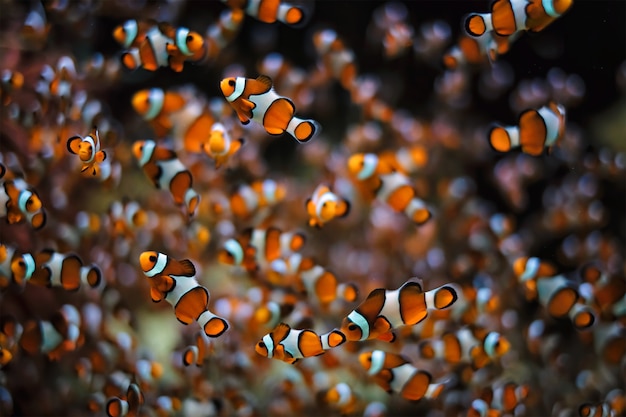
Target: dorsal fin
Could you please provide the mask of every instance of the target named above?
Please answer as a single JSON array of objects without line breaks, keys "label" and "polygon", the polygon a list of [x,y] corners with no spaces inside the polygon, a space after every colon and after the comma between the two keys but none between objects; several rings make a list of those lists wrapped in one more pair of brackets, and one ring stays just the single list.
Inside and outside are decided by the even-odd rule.
[{"label": "dorsal fin", "polygon": [[188,276],[190,277],[195,276],[196,272],[194,264],[188,259],[184,259],[180,261],[179,262],[183,272],[182,273],[183,276]]},{"label": "dorsal fin", "polygon": [[265,85],[270,89],[272,88],[273,82],[271,78],[269,76],[265,75],[259,75],[256,80]]}]

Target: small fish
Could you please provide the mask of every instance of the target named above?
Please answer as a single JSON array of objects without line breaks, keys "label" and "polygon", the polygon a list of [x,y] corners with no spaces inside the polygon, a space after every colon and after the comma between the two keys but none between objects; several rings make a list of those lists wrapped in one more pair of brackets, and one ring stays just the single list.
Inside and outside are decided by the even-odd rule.
[{"label": "small fish", "polygon": [[14,247],[5,245],[0,243],[0,289],[5,289],[13,282],[22,287],[31,277],[36,267],[34,257],[29,253],[25,253],[19,254]]},{"label": "small fish", "polygon": [[195,216],[200,200],[200,196],[192,187],[192,177],[191,173],[182,163],[178,158],[175,152],[165,147],[158,145],[152,140],[144,140],[142,141],[136,141],[133,145],[133,153],[143,170],[145,174],[153,183],[156,188],[169,190],[174,200],[175,204],[185,207],[188,218]]},{"label": "small fish", "polygon": [[180,111],[186,104],[186,100],[180,93],[172,91],[164,91],[163,89],[154,87],[155,88],[144,89],[136,92],[133,96],[131,100],[132,105],[136,112],[151,124],[156,133],[157,137],[164,137],[173,129],[173,122],[171,116],[172,113]]},{"label": "small fish", "polygon": [[200,326],[208,337],[218,337],[228,330],[229,326],[227,321],[211,312],[208,308],[210,297],[208,289],[198,283],[195,277],[196,271],[192,262],[186,259],[177,261],[162,253],[151,251],[141,253],[139,261],[142,269],[151,284],[151,299],[155,302],[159,302],[164,299],[174,307],[176,318],[182,323],[187,325],[194,321],[198,322]]},{"label": "small fish", "polygon": [[159,31],[174,41],[166,44],[166,50],[169,57],[169,67],[176,72],[181,72],[186,61],[196,62],[205,58],[207,54],[207,45],[205,40],[200,34],[185,27],[176,27],[166,22],[162,22],[158,24]]},{"label": "small fish", "polygon": [[397,393],[406,399],[416,401],[422,398],[436,399],[445,387],[443,383],[431,384],[432,378],[431,374],[425,370],[421,370],[412,365],[408,359],[401,355],[380,350],[372,351],[361,353],[358,358],[361,365],[380,387],[389,393]]},{"label": "small fish", "polygon": [[115,27],[113,31],[113,38],[121,45],[125,48],[138,47],[146,40],[147,33],[149,29],[155,26],[158,22],[151,20],[141,20],[131,19],[126,21],[122,24]]},{"label": "small fish", "polygon": [[481,399],[474,399],[471,404],[469,408],[467,413],[467,417],[499,417],[502,415],[501,411],[495,408],[491,408],[485,400]]},{"label": "small fish", "polygon": [[287,323],[280,323],[277,327],[267,334],[256,344],[255,348],[256,352],[262,356],[279,360],[292,364],[303,358],[321,355],[330,349],[338,346],[342,344],[347,340],[343,333],[336,329],[321,335],[316,334],[313,330],[306,329],[302,330],[292,329]]},{"label": "small fish", "polygon": [[129,70],[134,70],[141,68],[150,71],[156,71],[159,67],[169,67],[169,55],[166,46],[174,41],[162,33],[157,26],[152,26],[145,32],[145,37],[137,47],[133,47],[122,53],[121,58],[122,65]]},{"label": "small fish", "polygon": [[507,413],[513,412],[515,408],[525,400],[529,393],[529,387],[526,385],[519,385],[513,382],[507,382],[494,388],[490,387],[487,388],[481,398],[494,409]]},{"label": "small fish", "polygon": [[70,153],[78,155],[82,163],[81,173],[87,177],[100,177],[100,165],[108,156],[102,147],[98,132],[98,128],[94,127],[90,134],[84,137],[78,136],[73,136],[67,140],[67,148]]},{"label": "small fish", "polygon": [[489,363],[505,354],[510,348],[510,344],[506,338],[497,332],[488,332],[481,328],[474,326],[471,326],[460,329],[455,332],[446,332],[441,337],[422,341],[419,345],[419,352],[422,357],[428,359],[437,358],[441,359],[450,364],[465,363],[471,364],[475,369],[479,369],[485,366]]},{"label": "small fish", "polygon": [[338,80],[343,88],[351,92],[355,86],[355,83],[358,73],[356,62],[356,57],[353,51],[346,46],[343,41],[333,29],[323,29],[316,31],[313,35],[313,43],[317,53],[321,59],[322,69],[324,78],[328,78]]},{"label": "small fish", "polygon": [[144,401],[144,397],[139,387],[136,383],[130,383],[123,399],[118,397],[113,397],[108,400],[105,407],[106,411],[108,417],[112,417],[135,416],[139,415],[139,410]]},{"label": "small fish", "polygon": [[472,36],[480,36],[489,31],[493,31],[499,36],[510,36],[521,31],[539,32],[567,11],[573,5],[573,0],[494,0],[491,4],[491,13],[471,13],[465,19],[465,31]]},{"label": "small fish", "polygon": [[565,108],[561,105],[552,102],[547,105],[537,110],[533,109],[526,110],[520,114],[518,125],[505,127],[497,125],[492,126],[489,132],[489,143],[496,151],[503,152],[507,152],[514,148],[521,147],[522,152],[535,156],[541,155],[546,148],[550,151],[553,147],[557,145],[563,136],[565,129]]},{"label": "small fish", "polygon": [[428,314],[428,309],[445,309],[454,304],[457,299],[457,292],[452,286],[446,285],[424,292],[418,282],[410,280],[394,291],[381,288],[372,291],[361,304],[344,318],[340,329],[346,336],[348,341],[359,341],[377,339],[391,341],[396,338],[391,331],[403,326],[412,326],[423,320]]},{"label": "small fish", "polygon": [[29,282],[38,285],[48,287],[61,287],[68,291],[77,291],[80,287],[81,283],[85,283],[92,288],[98,288],[102,282],[102,272],[98,266],[94,264],[86,266],[78,255],[71,253],[63,254],[50,249],[45,249],[36,254],[34,257],[36,267]]},{"label": "small fish", "polygon": [[254,181],[250,185],[242,183],[230,197],[230,208],[234,215],[242,219],[250,218],[253,214],[258,213],[267,208],[271,208],[285,199],[287,192],[286,188],[284,184],[268,178],[268,179]]},{"label": "small fish", "polygon": [[36,191],[23,179],[19,177],[15,177],[4,165],[0,163],[0,218],[5,216],[8,224],[16,224],[28,221],[35,230],[39,230],[45,226],[47,215],[40,198]]},{"label": "small fish", "polygon": [[212,346],[209,340],[205,336],[203,332],[198,332],[195,336],[195,344],[187,347],[183,353],[182,357],[183,365],[188,366],[194,364],[199,367],[201,367],[205,360],[208,353],[212,350]]},{"label": "small fish", "polygon": [[272,87],[272,80],[263,74],[255,79],[240,77],[225,78],[220,83],[220,88],[226,99],[235,110],[242,124],[248,124],[251,119],[263,126],[267,133],[274,135],[281,135],[286,131],[301,143],[309,141],[318,134],[321,128],[318,122],[310,119],[306,120],[295,116],[295,106],[289,98],[279,96]]},{"label": "small fish", "polygon": [[310,217],[308,226],[320,228],[325,224],[335,218],[344,217],[349,214],[350,204],[347,200],[340,197],[333,193],[327,185],[320,184],[315,189],[312,196],[306,200],[305,206]]},{"label": "small fish", "polygon": [[244,139],[242,138],[235,140],[231,139],[230,135],[224,126],[219,122],[212,125],[207,143],[206,141],[202,146],[202,150],[210,157],[215,160],[215,164],[216,168],[220,168],[223,165],[228,162],[231,157],[239,150],[244,143]]},{"label": "small fish", "polygon": [[264,23],[272,23],[279,21],[293,27],[302,27],[307,21],[311,14],[311,3],[298,0],[293,4],[280,0],[222,0],[227,6],[234,10],[244,10],[248,15],[253,17]]},{"label": "small fish", "polygon": [[341,415],[349,415],[354,413],[358,410],[359,404],[359,398],[351,387],[344,382],[336,384],[328,389],[320,392],[318,396],[321,397],[322,401],[331,406],[339,411]]},{"label": "small fish", "polygon": [[53,360],[58,360],[65,353],[76,349],[78,344],[81,343],[81,316],[79,311],[73,305],[64,304],[59,311],[54,314],[50,321],[42,321],[32,320],[26,323],[19,344],[29,355],[44,354]]}]

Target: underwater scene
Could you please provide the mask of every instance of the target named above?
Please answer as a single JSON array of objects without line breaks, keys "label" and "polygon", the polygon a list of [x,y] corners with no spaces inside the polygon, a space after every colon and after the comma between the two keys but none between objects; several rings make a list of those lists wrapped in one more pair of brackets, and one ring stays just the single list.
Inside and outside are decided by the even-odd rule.
[{"label": "underwater scene", "polygon": [[626,2],[619,0],[367,0],[0,0],[0,416],[237,416],[626,417]]}]

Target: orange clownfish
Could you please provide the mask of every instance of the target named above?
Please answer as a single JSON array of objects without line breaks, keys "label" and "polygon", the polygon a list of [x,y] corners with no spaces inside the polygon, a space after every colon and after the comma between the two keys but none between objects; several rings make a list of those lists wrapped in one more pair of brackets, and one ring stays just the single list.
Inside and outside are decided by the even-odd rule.
[{"label": "orange clownfish", "polygon": [[415,325],[424,319],[428,313],[428,309],[444,309],[450,307],[457,299],[457,292],[452,286],[446,285],[424,292],[418,282],[410,280],[394,291],[381,288],[372,291],[365,300],[343,320],[340,330],[344,333],[349,341],[360,341],[379,338],[383,340],[391,341],[395,339],[391,331],[399,327]]},{"label": "orange clownfish", "polygon": [[151,299],[155,302],[159,302],[164,299],[174,307],[176,318],[182,323],[187,325],[194,321],[198,322],[208,337],[218,337],[228,330],[229,326],[227,321],[211,312],[208,308],[210,297],[208,289],[198,283],[195,277],[196,271],[192,262],[186,259],[177,261],[164,254],[153,251],[146,251],[141,254],[139,261],[144,274],[148,277],[151,287]]},{"label": "orange clownfish", "polygon": [[467,417],[502,417],[502,412],[495,408],[491,408],[488,403],[484,400],[479,398],[480,399],[474,399],[468,409]]},{"label": "orange clownfish", "polygon": [[122,53],[121,58],[122,65],[129,70],[134,70],[140,67],[149,71],[155,71],[160,67],[165,67],[169,66],[170,57],[167,51],[167,47],[168,43],[173,43],[172,39],[164,35],[157,26],[151,26],[146,32],[144,38],[137,47],[133,47]]},{"label": "orange clownfish", "polygon": [[154,27],[157,23],[151,20],[139,20],[131,19],[126,21],[122,24],[115,27],[113,31],[113,38],[121,45],[125,48],[139,47],[146,38],[146,34],[150,28]]},{"label": "orange clownfish", "polygon": [[490,144],[496,151],[503,152],[507,152],[514,148],[521,147],[522,152],[536,156],[540,155],[544,150],[544,148],[548,148],[548,151],[554,146],[558,144],[564,133],[565,129],[565,120],[566,112],[564,106],[551,102],[546,106],[544,106],[539,109],[530,109],[520,113],[518,126],[511,126],[505,127],[496,125],[491,128],[488,135]]},{"label": "orange clownfish", "polygon": [[244,142],[243,138],[236,140],[231,139],[230,135],[224,126],[219,122],[212,125],[207,143],[206,141],[202,146],[202,150],[210,157],[215,160],[216,169],[220,167],[224,164],[240,149]]},{"label": "orange clownfish", "polygon": [[431,384],[432,377],[430,373],[426,371],[418,369],[410,363],[408,359],[401,355],[380,350],[369,351],[359,354],[359,361],[362,367],[367,370],[368,375],[372,376],[377,384],[382,388],[389,393],[397,393],[406,399],[415,401],[425,397],[431,399],[436,399],[444,388],[444,383],[439,383]]},{"label": "orange clownfish", "polygon": [[212,347],[209,340],[205,336],[203,332],[198,332],[195,336],[196,343],[187,347],[183,353],[182,357],[183,365],[186,366],[191,366],[189,365],[194,364],[200,368],[203,364],[207,355],[207,353],[211,351]]},{"label": "orange clownfish", "polygon": [[448,332],[443,334],[440,338],[425,340],[419,344],[419,352],[422,357],[428,359],[439,358],[450,364],[462,363],[469,363],[476,369],[482,368],[493,360],[498,358],[508,352],[510,344],[506,338],[497,332],[488,332],[482,328],[474,327],[466,327],[454,332]]},{"label": "orange clownfish", "polygon": [[487,32],[482,35],[475,37],[465,35],[461,35],[456,44],[446,51],[443,57],[443,63],[447,69],[453,70],[462,67],[481,64],[488,61],[491,62],[495,61],[497,57],[508,52],[512,43],[518,36],[500,36],[493,32]]},{"label": "orange clownfish", "polygon": [[144,397],[139,387],[136,383],[130,383],[124,397],[123,398],[113,397],[108,400],[105,407],[107,415],[109,417],[136,416],[139,415],[139,410],[144,401]]},{"label": "orange clownfish", "polygon": [[80,288],[81,283],[85,283],[94,288],[99,287],[102,281],[102,273],[99,267],[94,264],[84,267],[83,262],[79,256],[74,254],[63,254],[50,249],[45,249],[34,256],[36,267],[29,282],[37,285],[49,287],[61,287],[68,291],[74,291]]},{"label": "orange clownfish", "polygon": [[495,0],[491,5],[491,13],[472,13],[465,18],[465,31],[472,36],[480,36],[489,31],[493,31],[499,36],[509,36],[521,31],[539,32],[563,14],[572,6],[573,0]]},{"label": "orange clownfish", "polygon": [[33,320],[26,323],[19,343],[22,348],[31,355],[42,354],[46,354],[50,359],[57,360],[66,352],[73,351],[81,341],[81,316],[79,311],[73,305],[65,304],[60,310],[54,314],[50,321],[37,321]]},{"label": "orange clownfish", "polygon": [[293,27],[299,27],[305,24],[310,14],[310,6],[303,7],[304,3],[298,0],[296,6],[280,0],[221,0],[233,10],[244,10],[248,15],[253,17],[264,23],[272,23],[279,21]]},{"label": "orange clownfish", "polygon": [[139,91],[134,94],[131,100],[131,104],[137,113],[150,123],[158,137],[163,137],[167,135],[173,127],[173,123],[169,115],[180,110],[185,106],[185,98],[177,92],[167,91],[154,87],[156,88],[144,89]]},{"label": "orange clownfish", "polygon": [[349,213],[350,207],[350,202],[342,198],[333,193],[328,186],[321,184],[314,191],[312,196],[306,200],[306,206],[307,212],[310,217],[309,222],[309,226],[321,228],[326,223],[335,218],[344,217]]},{"label": "orange clownfish", "polygon": [[21,178],[17,177],[11,179],[7,178],[8,174],[5,166],[0,163],[0,218],[4,216],[9,224],[17,224],[26,221],[30,223],[35,230],[39,230],[45,226],[47,215],[40,198],[34,189]]},{"label": "orange clownfish", "polygon": [[157,188],[169,190],[176,204],[185,206],[187,214],[189,218],[193,217],[196,213],[200,198],[199,194],[192,188],[192,177],[191,173],[182,163],[178,158],[175,152],[165,147],[159,146],[152,140],[145,140],[143,141],[136,141],[133,145],[133,153],[146,175],[153,183]]},{"label": "orange clownfish", "polygon": [[207,45],[205,40],[200,34],[185,27],[179,27],[177,28],[166,22],[158,23],[159,31],[172,40],[172,42],[166,44],[166,50],[169,57],[169,67],[176,72],[181,72],[185,61],[198,61],[206,57],[207,53]]},{"label": "orange clownfish", "polygon": [[305,120],[295,116],[295,106],[289,98],[279,96],[272,87],[272,80],[267,76],[261,75],[255,79],[240,77],[225,78],[220,83],[220,88],[226,99],[235,110],[242,124],[247,124],[251,119],[263,126],[267,133],[274,135],[279,135],[288,132],[300,143],[309,141],[320,131],[321,127],[316,121],[309,119]]},{"label": "orange clownfish", "polygon": [[240,218],[245,219],[262,209],[271,207],[283,201],[287,193],[285,185],[274,180],[268,179],[254,181],[251,185],[244,184],[240,185],[235,193],[230,196],[230,206],[234,215]]},{"label": "orange clownfish", "polygon": [[507,413],[513,412],[516,407],[528,396],[529,388],[527,385],[519,385],[513,382],[507,382],[502,385],[498,386],[493,390],[490,386],[481,397],[484,400],[494,408]]},{"label": "orange clownfish", "polygon": [[36,267],[35,261],[33,257],[30,253],[26,253],[18,254],[15,248],[0,243],[0,289],[6,289],[13,281],[20,286],[24,286],[26,282],[30,279]]},{"label": "orange clownfish", "polygon": [[355,393],[349,385],[343,382],[341,382],[319,393],[319,397],[326,403],[337,409],[341,415],[349,415],[355,413],[358,409],[359,403],[359,399]]},{"label": "orange clownfish", "polygon": [[87,177],[99,177],[99,163],[101,163],[105,160],[107,156],[105,151],[101,149],[101,144],[97,128],[95,126],[91,133],[84,138],[78,135],[72,137],[67,140],[67,148],[70,153],[78,155],[82,163],[81,173]]},{"label": "orange clownfish", "polygon": [[347,340],[343,333],[336,329],[321,335],[316,334],[313,330],[306,329],[302,330],[292,329],[287,323],[280,323],[277,327],[267,334],[256,344],[255,349],[257,353],[263,356],[283,361],[292,364],[300,359],[320,355],[330,349],[338,346],[342,344]]}]

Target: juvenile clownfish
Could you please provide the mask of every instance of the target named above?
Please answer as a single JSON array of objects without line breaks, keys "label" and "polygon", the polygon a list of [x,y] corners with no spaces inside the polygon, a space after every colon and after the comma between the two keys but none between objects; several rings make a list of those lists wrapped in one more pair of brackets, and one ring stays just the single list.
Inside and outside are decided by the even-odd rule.
[{"label": "juvenile clownfish", "polygon": [[229,7],[234,10],[244,10],[248,15],[253,17],[264,23],[272,23],[279,21],[293,27],[300,27],[305,24],[311,13],[309,2],[306,4],[299,0],[294,4],[280,0],[221,0]]},{"label": "juvenile clownfish", "polygon": [[186,103],[185,98],[177,92],[169,91],[164,91],[162,88],[156,88],[144,89],[136,92],[131,99],[131,103],[136,112],[152,125],[157,137],[164,137],[173,129],[173,123],[170,114],[182,110]]},{"label": "juvenile clownfish", "polygon": [[359,341],[377,339],[391,341],[396,338],[391,331],[403,326],[412,326],[426,318],[429,309],[444,309],[449,307],[457,301],[457,292],[452,286],[446,285],[424,292],[418,282],[410,280],[394,291],[381,288],[372,291],[364,301],[343,320],[340,330],[344,333],[349,341]]},{"label": "juvenile clownfish", "polygon": [[316,121],[309,119],[305,120],[295,116],[295,106],[289,98],[279,96],[272,87],[272,80],[263,74],[255,79],[240,77],[225,78],[220,83],[220,88],[226,99],[235,110],[242,124],[248,124],[251,119],[263,126],[267,133],[274,135],[279,135],[288,132],[300,143],[307,142],[319,133],[321,126]]},{"label": "juvenile clownfish", "polygon": [[68,291],[74,291],[80,288],[81,283],[85,283],[94,288],[99,287],[102,281],[102,273],[99,267],[94,264],[84,267],[83,262],[79,256],[75,254],[63,254],[50,249],[45,249],[34,256],[36,266],[31,278],[30,282],[37,285],[49,287],[61,287]]},{"label": "juvenile clownfish", "polygon": [[18,254],[15,248],[0,243],[0,290],[5,289],[13,282],[20,286],[24,286],[26,282],[30,279],[36,267],[34,257],[29,253]]},{"label": "juvenile clownfish", "polygon": [[287,193],[285,185],[272,179],[256,180],[250,184],[243,184],[239,186],[235,193],[230,196],[230,208],[234,215],[242,219],[246,219],[265,208],[272,207],[284,200]]},{"label": "juvenile clownfish", "polygon": [[70,153],[78,155],[82,163],[81,173],[87,177],[99,177],[100,172],[99,165],[101,163],[106,159],[107,155],[105,151],[101,149],[101,144],[97,128],[95,126],[91,133],[85,137],[77,136],[73,136],[67,140],[67,148]]},{"label": "juvenile clownfish", "polygon": [[108,417],[113,417],[134,416],[139,415],[139,409],[144,402],[144,397],[139,387],[136,383],[130,383],[123,399],[118,397],[113,397],[108,400],[105,407],[106,411]]},{"label": "juvenile clownfish", "polygon": [[509,36],[521,31],[539,32],[567,11],[572,6],[573,0],[494,0],[491,5],[491,13],[480,14],[476,13],[469,14],[465,19],[465,31],[472,36],[480,36],[489,31],[493,31],[499,36]]},{"label": "juvenile clownfish", "polygon": [[227,162],[241,147],[244,143],[244,139],[232,140],[226,128],[220,123],[215,123],[212,127],[207,141],[202,146],[202,150],[210,157],[215,160],[215,164],[216,168],[219,168]]},{"label": "juvenile clownfish", "polygon": [[308,226],[321,228],[326,223],[335,218],[344,217],[349,214],[350,206],[349,201],[338,196],[332,192],[328,186],[321,184],[315,188],[312,196],[305,201],[307,212],[310,217]]},{"label": "juvenile clownfish", "polygon": [[212,347],[209,340],[207,340],[203,332],[198,332],[195,336],[196,343],[187,347],[184,351],[182,356],[183,366],[189,366],[193,363],[200,368],[203,364],[208,353]]},{"label": "juvenile clownfish", "polygon": [[32,320],[26,323],[19,344],[26,352],[32,355],[41,354],[45,354],[51,359],[58,360],[64,353],[75,350],[80,342],[81,334],[81,316],[79,311],[72,305],[66,304],[57,312],[53,316],[50,321],[40,321]]},{"label": "juvenile clownfish", "polygon": [[218,337],[228,330],[229,326],[227,321],[211,312],[208,308],[210,297],[208,289],[198,283],[195,277],[196,271],[192,262],[186,259],[177,261],[162,253],[147,251],[140,255],[139,262],[144,273],[149,280],[151,287],[151,299],[155,302],[159,302],[164,299],[174,307],[176,318],[182,323],[187,325],[196,320],[208,337]]},{"label": "juvenile clownfish", "polygon": [[437,398],[444,388],[444,383],[431,384],[432,377],[430,373],[426,371],[418,369],[410,363],[408,359],[401,355],[380,350],[369,351],[359,354],[359,361],[361,365],[380,387],[389,393],[397,393],[406,399],[416,401],[425,398],[433,399]]},{"label": "juvenile clownfish", "polygon": [[143,170],[145,174],[153,183],[156,188],[169,190],[174,200],[175,204],[185,206],[188,218],[192,218],[196,213],[200,198],[199,194],[192,188],[192,177],[191,173],[182,163],[178,158],[175,152],[167,148],[158,145],[152,140],[146,140],[142,141],[136,141],[133,145],[133,153]]},{"label": "juvenile clownfish", "polygon": [[563,136],[565,129],[565,117],[566,113],[565,108],[561,105],[552,102],[538,110],[532,109],[526,110],[520,114],[519,119],[518,126],[510,126],[506,127],[495,125],[491,128],[488,135],[490,144],[496,151],[503,152],[507,152],[517,147],[521,147],[522,152],[536,156],[540,155],[546,147],[549,152],[553,146],[557,145]]},{"label": "juvenile clownfish", "polygon": [[256,344],[255,348],[256,352],[262,356],[279,360],[292,364],[300,359],[320,355],[331,349],[343,344],[346,340],[345,335],[336,329],[321,335],[316,334],[313,330],[306,329],[302,330],[292,329],[287,323],[280,323],[277,327],[267,334]]},{"label": "juvenile clownfish", "polygon": [[17,224],[26,221],[30,223],[35,230],[39,230],[45,226],[47,215],[40,198],[34,189],[21,178],[17,177],[13,178],[9,178],[9,173],[4,165],[0,163],[0,217],[6,217],[8,224]]},{"label": "juvenile clownfish", "polygon": [[482,328],[474,327],[466,327],[454,332],[446,332],[440,338],[425,340],[419,344],[419,352],[422,357],[428,359],[439,358],[450,364],[465,363],[470,363],[475,369],[479,369],[485,366],[489,363],[505,354],[510,348],[510,344],[506,338],[497,332],[488,332]]}]

